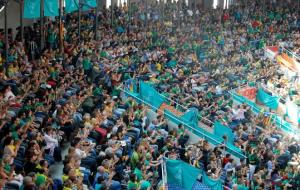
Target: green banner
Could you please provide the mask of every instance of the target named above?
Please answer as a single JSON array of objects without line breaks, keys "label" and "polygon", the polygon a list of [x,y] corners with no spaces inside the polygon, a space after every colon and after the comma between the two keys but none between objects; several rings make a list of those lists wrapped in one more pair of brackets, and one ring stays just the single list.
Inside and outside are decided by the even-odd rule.
[{"label": "green banner", "polygon": [[24,16],[23,14],[24,18],[30,19],[39,18],[40,18],[40,9],[41,3],[40,5],[40,0],[25,0],[24,3]]},{"label": "green banner", "polygon": [[78,10],[79,6],[79,0],[65,0],[65,11],[66,13],[70,13]]},{"label": "green banner", "polygon": [[93,8],[97,7],[97,0],[82,0],[81,3],[82,1],[83,5],[82,9],[83,11],[87,11]]},{"label": "green banner", "polygon": [[59,16],[59,0],[44,0],[44,16]]}]

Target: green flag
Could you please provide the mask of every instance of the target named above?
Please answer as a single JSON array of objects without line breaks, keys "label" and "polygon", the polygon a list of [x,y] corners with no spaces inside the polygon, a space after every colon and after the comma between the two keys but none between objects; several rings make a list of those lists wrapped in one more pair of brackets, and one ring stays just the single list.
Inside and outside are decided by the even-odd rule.
[{"label": "green flag", "polygon": [[30,19],[39,18],[40,18],[40,0],[25,0],[24,3],[24,18]]},{"label": "green flag", "polygon": [[66,13],[70,13],[78,10],[79,6],[79,1],[77,0],[65,0],[65,9]]},{"label": "green flag", "polygon": [[59,5],[58,0],[44,0],[44,16],[58,16],[59,14]]},{"label": "green flag", "polygon": [[82,0],[83,6],[83,11],[86,11],[91,9],[97,7],[97,4],[96,0]]}]

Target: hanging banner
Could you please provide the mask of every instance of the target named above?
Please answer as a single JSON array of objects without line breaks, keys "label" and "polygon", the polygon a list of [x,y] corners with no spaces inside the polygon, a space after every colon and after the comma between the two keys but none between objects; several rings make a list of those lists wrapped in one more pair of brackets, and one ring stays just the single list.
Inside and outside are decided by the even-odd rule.
[{"label": "hanging banner", "polygon": [[153,87],[148,84],[144,82],[140,82],[140,96],[143,100],[152,105],[156,108],[159,109],[162,104],[163,103],[167,100],[157,92]]},{"label": "hanging banner", "polygon": [[223,125],[218,121],[214,123],[214,134],[219,137],[223,138],[223,136],[226,136],[227,138],[227,143],[232,144],[233,146],[234,142],[234,134],[231,128],[227,127],[228,126]]},{"label": "hanging banner", "polygon": [[191,190],[193,186],[196,181],[198,176],[201,174],[201,170],[190,165],[182,161],[178,160],[174,160],[168,159],[167,161],[166,159],[167,181],[168,184],[176,186],[178,188],[182,188],[186,190]]},{"label": "hanging banner", "polygon": [[50,16],[48,17],[55,16],[53,17],[58,16],[59,16],[59,0],[44,0],[44,16]]},{"label": "hanging banner", "polygon": [[93,8],[97,7],[97,0],[83,0],[81,1],[83,5],[82,9],[83,11],[87,11]]},{"label": "hanging banner", "polygon": [[208,176],[207,175],[204,170],[203,172],[203,177],[202,175],[203,181],[203,183],[208,186],[211,190],[223,190],[223,188],[222,181],[219,179],[213,179]]},{"label": "hanging banner", "polygon": [[24,18],[30,19],[39,18],[40,18],[40,0],[25,0],[24,3],[24,16],[23,14]]},{"label": "hanging banner", "polygon": [[65,0],[65,11],[66,13],[70,13],[78,10],[79,6],[79,0]]}]

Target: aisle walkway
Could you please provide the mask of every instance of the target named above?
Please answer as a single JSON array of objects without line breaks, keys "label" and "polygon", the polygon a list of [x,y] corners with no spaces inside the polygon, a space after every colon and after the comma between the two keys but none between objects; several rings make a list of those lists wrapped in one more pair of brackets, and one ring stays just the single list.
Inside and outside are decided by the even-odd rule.
[{"label": "aisle walkway", "polygon": [[60,162],[55,162],[55,164],[51,165],[49,168],[49,174],[52,178],[53,179],[62,179],[64,164],[63,166],[63,161],[65,157],[68,153],[68,151],[70,147],[70,143],[69,142],[65,144],[64,145],[62,148],[62,153],[61,151],[62,157],[62,161]]}]

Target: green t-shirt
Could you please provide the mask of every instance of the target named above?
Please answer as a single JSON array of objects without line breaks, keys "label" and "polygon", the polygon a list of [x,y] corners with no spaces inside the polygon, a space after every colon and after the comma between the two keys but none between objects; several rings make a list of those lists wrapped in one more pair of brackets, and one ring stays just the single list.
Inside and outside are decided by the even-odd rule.
[{"label": "green t-shirt", "polygon": [[248,190],[249,188],[242,184],[238,184],[238,186],[237,190]]},{"label": "green t-shirt", "polygon": [[134,173],[139,181],[143,180],[143,176],[142,171],[137,168],[135,168],[134,171]]},{"label": "green t-shirt", "polygon": [[131,166],[135,168],[137,163],[139,162],[139,156],[137,152],[135,150],[132,155],[130,160]]},{"label": "green t-shirt", "polygon": [[47,41],[50,43],[54,43],[55,41],[56,36],[54,32],[55,31],[49,30],[48,31],[48,36]]},{"label": "green t-shirt", "polygon": [[4,168],[5,173],[7,174],[11,172],[11,165],[9,164],[5,164],[3,168]]},{"label": "green t-shirt", "polygon": [[106,58],[108,55],[109,54],[105,51],[101,51],[100,56]]},{"label": "green t-shirt", "polygon": [[210,98],[208,99],[212,98],[212,93],[210,92],[207,93],[207,98]]},{"label": "green t-shirt", "polygon": [[129,181],[127,185],[127,190],[138,189],[138,185],[139,186],[137,182],[135,182]]},{"label": "green t-shirt", "polygon": [[50,73],[50,77],[53,79],[56,79],[58,76],[58,72],[56,71],[54,71]]},{"label": "green t-shirt", "polygon": [[152,184],[148,181],[143,181],[141,184],[140,190],[147,190],[151,185]]},{"label": "green t-shirt", "polygon": [[15,141],[19,140],[19,133],[18,135],[17,131],[12,131],[11,134],[12,137],[14,141]]},{"label": "green t-shirt", "polygon": [[173,47],[169,47],[167,50],[169,54],[174,54],[175,52],[175,48]]},{"label": "green t-shirt", "polygon": [[219,101],[218,99],[218,103],[217,101],[218,106],[222,106],[223,102],[223,100],[221,98]]},{"label": "green t-shirt", "polygon": [[88,70],[92,68],[92,65],[89,59],[84,59],[82,63],[83,64],[83,68],[84,70]]},{"label": "green t-shirt", "polygon": [[100,96],[102,93],[102,89],[98,87],[93,91],[93,95],[96,96]]},{"label": "green t-shirt", "polygon": [[36,176],[35,184],[38,186],[40,186],[46,183],[47,178],[48,177],[43,174],[38,173]]},{"label": "green t-shirt", "polygon": [[258,154],[250,154],[249,156],[249,160],[250,164],[254,165],[258,165],[259,161],[259,159],[257,155]]}]

